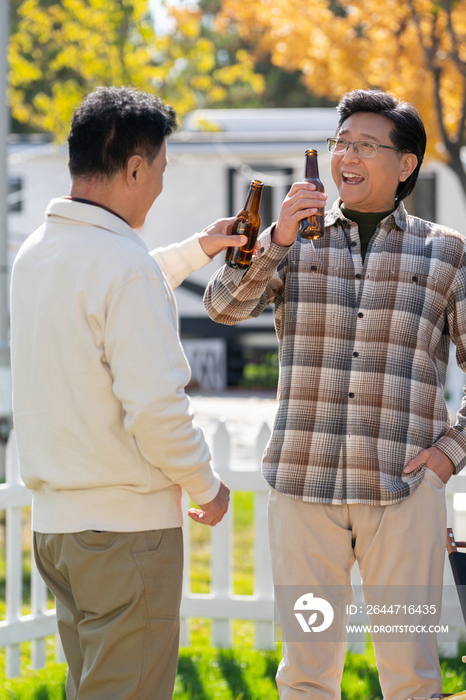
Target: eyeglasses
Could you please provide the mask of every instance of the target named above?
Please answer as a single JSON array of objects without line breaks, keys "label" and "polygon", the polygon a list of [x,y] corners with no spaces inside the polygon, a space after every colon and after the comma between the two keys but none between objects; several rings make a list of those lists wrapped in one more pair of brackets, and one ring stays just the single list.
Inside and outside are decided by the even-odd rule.
[{"label": "eyeglasses", "polygon": [[402,152],[406,152],[399,148],[382,145],[370,142],[361,141],[359,142],[349,142],[340,138],[329,138],[327,141],[327,148],[330,153],[338,155],[342,155],[346,153],[350,145],[352,144],[355,154],[363,158],[372,158],[376,156],[379,148],[383,148]]}]

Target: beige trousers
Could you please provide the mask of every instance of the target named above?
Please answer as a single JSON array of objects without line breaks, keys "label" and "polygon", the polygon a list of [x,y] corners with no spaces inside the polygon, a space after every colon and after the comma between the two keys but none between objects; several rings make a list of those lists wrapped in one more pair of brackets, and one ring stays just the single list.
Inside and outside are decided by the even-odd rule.
[{"label": "beige trousers", "polygon": [[35,557],[40,573],[56,597],[59,632],[69,667],[66,691],[68,700],[171,700],[177,668],[179,633],[179,610],[182,586],[183,546],[181,528],[131,533],[97,532],[91,531],[69,534],[34,534]]},{"label": "beige trousers", "polygon": [[[429,469],[415,492],[401,502],[389,506],[345,505],[329,505],[301,501],[272,490],[269,499],[269,533],[274,585],[349,586],[352,567],[357,559],[364,586],[420,586],[420,591],[426,591],[428,586],[442,586],[446,533],[445,487],[440,478]],[[340,687],[347,642],[303,643],[294,641],[283,644],[283,657],[277,673],[277,684],[281,700],[338,700],[341,696]],[[435,634],[426,634],[411,642],[374,642],[376,661],[384,700],[405,700],[412,696],[428,696],[441,691],[441,679]]]}]

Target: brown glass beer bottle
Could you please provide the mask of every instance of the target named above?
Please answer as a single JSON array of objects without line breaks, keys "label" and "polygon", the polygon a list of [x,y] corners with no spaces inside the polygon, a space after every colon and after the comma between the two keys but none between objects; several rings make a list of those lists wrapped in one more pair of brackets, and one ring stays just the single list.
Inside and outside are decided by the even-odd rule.
[{"label": "brown glass beer bottle", "polygon": [[251,182],[244,209],[237,214],[231,234],[246,235],[249,241],[241,248],[235,247],[228,248],[225,259],[226,264],[233,268],[245,269],[251,264],[254,248],[257,238],[261,221],[259,211],[262,192],[264,185],[261,181],[255,180]]},{"label": "brown glass beer bottle", "polygon": [[[302,238],[316,240],[324,235],[324,210],[319,208],[319,212],[310,217],[303,219],[300,223],[299,233]],[[305,151],[305,172],[304,181],[313,183],[316,187],[316,191],[321,192],[325,192],[324,187],[319,177],[317,154],[317,150],[311,149]]]}]

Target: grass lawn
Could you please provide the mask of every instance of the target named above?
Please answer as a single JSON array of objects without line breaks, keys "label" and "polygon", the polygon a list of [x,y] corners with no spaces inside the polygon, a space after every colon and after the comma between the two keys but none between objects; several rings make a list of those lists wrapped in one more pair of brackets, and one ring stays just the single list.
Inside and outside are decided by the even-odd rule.
[{"label": "grass lawn", "polygon": [[[278,700],[274,678],[281,654],[279,643],[274,651],[254,651],[253,646],[253,623],[238,621],[233,622],[233,648],[223,650],[210,647],[210,624],[208,620],[191,620],[192,647],[181,649],[174,695],[175,700]],[[53,663],[55,640],[47,637],[47,667],[39,671],[30,669],[30,643],[21,644],[22,662],[22,677],[15,679],[5,679],[5,650],[0,648],[0,700],[65,700],[66,665]],[[251,493],[236,493],[234,497],[233,584],[235,594],[252,594],[254,582],[253,551],[253,498]],[[347,654],[342,684],[342,700],[382,700],[372,649],[370,645],[364,655]],[[191,544],[192,591],[202,593],[208,592],[210,584],[210,529],[190,522]],[[461,663],[461,655],[466,655],[466,645],[457,659],[442,659],[443,691],[454,693],[466,688],[466,664]],[[28,531],[28,512],[25,508],[24,556],[24,613],[29,612],[30,542]],[[3,549],[4,535],[0,520],[0,620],[4,618],[4,553]]]},{"label": "grass lawn", "polygon": [[[213,649],[207,645],[194,645],[191,649],[181,649],[175,688],[174,700],[278,700],[274,678],[280,655],[278,651],[258,652],[246,646],[229,650]],[[28,669],[28,650],[24,647],[24,670],[21,678],[5,680],[3,667],[0,671],[0,700],[65,700],[65,686],[66,666],[48,662],[46,669],[35,671]],[[342,700],[382,700],[372,651],[370,649],[365,655],[347,654],[342,686]],[[442,659],[443,692],[457,692],[466,687],[466,675],[465,666],[460,659]],[[461,653],[466,653],[466,647]]]}]

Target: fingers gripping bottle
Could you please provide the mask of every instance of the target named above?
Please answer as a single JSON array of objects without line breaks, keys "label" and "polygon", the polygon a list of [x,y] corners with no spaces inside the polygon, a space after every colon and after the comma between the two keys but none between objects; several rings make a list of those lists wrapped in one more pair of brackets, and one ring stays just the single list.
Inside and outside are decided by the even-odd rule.
[{"label": "fingers gripping bottle", "polygon": [[225,261],[227,265],[233,268],[245,269],[251,264],[254,248],[259,231],[261,220],[259,213],[260,202],[264,185],[262,181],[255,180],[251,182],[244,209],[237,214],[231,234],[243,235],[247,236],[248,242],[242,248],[234,247],[228,248],[226,255]]},{"label": "fingers gripping bottle", "polygon": [[[320,238],[324,235],[324,212],[322,208],[317,213],[309,217],[304,219],[300,222],[299,233],[302,238],[316,240]],[[319,177],[317,154],[316,150],[312,149],[305,152],[305,172],[304,181],[312,183],[316,185],[316,191],[321,192],[325,192],[324,187]]]}]

